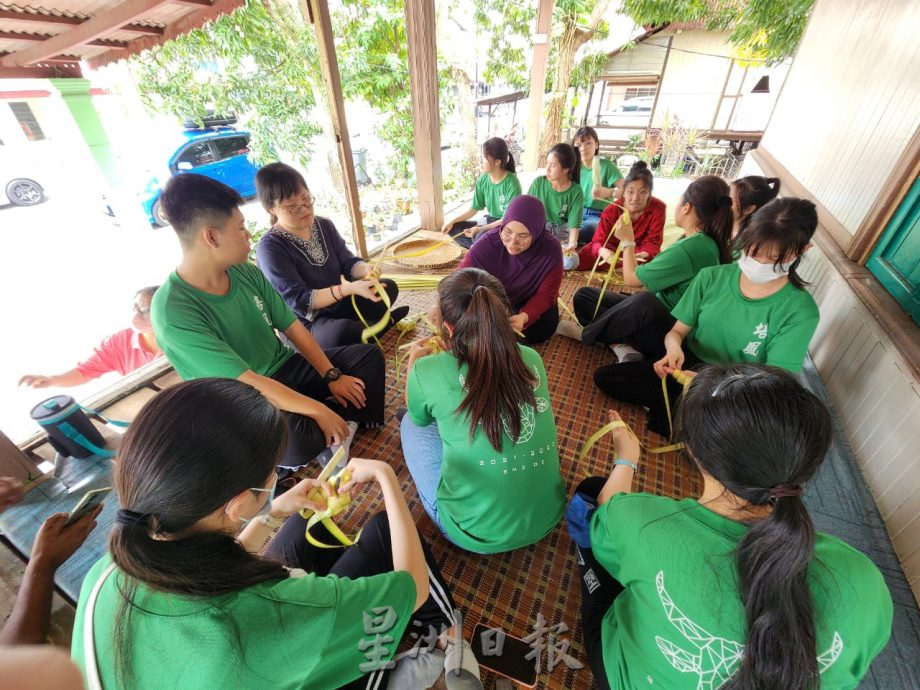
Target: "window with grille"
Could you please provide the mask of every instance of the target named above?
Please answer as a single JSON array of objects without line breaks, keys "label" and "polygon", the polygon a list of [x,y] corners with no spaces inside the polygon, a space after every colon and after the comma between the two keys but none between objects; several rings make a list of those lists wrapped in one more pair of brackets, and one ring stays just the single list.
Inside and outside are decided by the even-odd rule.
[{"label": "window with grille", "polygon": [[626,89],[624,101],[632,98],[654,96],[657,91],[657,86],[650,86],[648,87],[631,87]]},{"label": "window with grille", "polygon": [[10,102],[9,105],[13,113],[23,130],[27,138],[31,141],[36,141],[45,140],[45,136],[30,106],[27,102]]}]

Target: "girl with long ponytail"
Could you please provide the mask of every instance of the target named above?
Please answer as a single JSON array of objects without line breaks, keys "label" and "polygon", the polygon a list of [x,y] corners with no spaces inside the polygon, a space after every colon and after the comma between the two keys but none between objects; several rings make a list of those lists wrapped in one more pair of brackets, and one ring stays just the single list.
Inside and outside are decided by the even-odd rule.
[{"label": "girl with long ponytail", "polygon": [[[516,171],[516,164],[505,140],[498,137],[492,137],[483,143],[481,149],[481,174],[477,179],[470,207],[446,222],[441,231],[451,235],[457,243],[466,248],[470,247],[478,235],[490,229],[499,223],[512,199],[521,194],[522,190]],[[485,223],[481,225],[469,220],[484,208],[486,212]]]},{"label": "girl with long ponytail", "polygon": [[703,476],[703,490],[700,498],[677,500],[643,493],[630,495],[634,471],[640,457],[638,441],[625,429],[615,431],[616,462],[609,478],[591,477],[580,484],[566,514],[578,554],[582,583],[583,630],[590,664],[599,688],[663,687],[668,688],[705,687],[723,690],[806,690],[855,688],[891,634],[892,600],[880,572],[868,557],[835,537],[816,532],[802,497],[828,451],[832,435],[831,417],[825,406],[784,370],[768,366],[736,365],[704,367],[692,380],[678,415],[678,429],[690,459]]},{"label": "girl with long ponytail", "polygon": [[409,355],[407,382],[407,412],[402,419],[401,434],[404,456],[426,512],[450,541],[465,549],[480,553],[495,553],[523,547],[539,541],[555,526],[562,514],[565,490],[560,473],[556,435],[543,361],[534,350],[519,344],[510,321],[510,304],[501,284],[491,275],[476,268],[463,268],[444,278],[437,291],[444,351],[434,355],[424,343],[415,343]]},{"label": "girl with long ponytail", "polygon": [[[420,539],[390,464],[354,457],[348,464],[350,479],[337,488],[310,478],[277,496],[275,464],[282,458],[288,434],[280,411],[254,387],[232,379],[196,379],[162,391],[143,408],[127,434],[114,467],[114,481],[120,505],[106,555],[88,572],[77,609],[72,652],[92,687],[149,689],[170,686],[197,688],[322,687],[346,689],[428,687],[435,681],[420,677],[422,665],[401,663],[391,674],[382,664],[395,652],[395,644],[375,659],[362,653],[369,619],[388,606],[393,616],[385,632],[397,641],[414,626],[456,633],[453,602],[430,552]],[[325,510],[325,501],[316,502],[308,496],[316,488],[328,496],[354,492],[367,483],[382,492],[385,510],[366,521],[359,543],[344,550],[316,548],[305,540],[306,521],[297,512],[302,509]],[[473,657],[447,679],[447,688],[482,689]],[[320,542],[335,543],[331,534],[320,524],[310,532]]]}]

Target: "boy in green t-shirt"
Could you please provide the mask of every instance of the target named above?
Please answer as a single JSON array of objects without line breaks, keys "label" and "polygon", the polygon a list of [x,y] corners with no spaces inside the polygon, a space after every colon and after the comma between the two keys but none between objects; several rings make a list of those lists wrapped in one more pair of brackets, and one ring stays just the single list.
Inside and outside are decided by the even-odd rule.
[{"label": "boy in green t-shirt", "polygon": [[[281,466],[305,465],[327,446],[345,441],[349,435],[348,421],[377,427],[383,423],[385,361],[379,349],[370,345],[354,345],[323,351],[255,265],[247,262],[251,241],[239,206],[243,201],[237,192],[216,180],[192,173],[171,178],[161,196],[162,205],[179,238],[182,251],[180,264],[153,298],[151,316],[159,344],[183,380],[207,377],[234,378],[254,386],[284,412],[290,436]],[[292,351],[280,342],[275,331],[284,334],[296,350]]]}]

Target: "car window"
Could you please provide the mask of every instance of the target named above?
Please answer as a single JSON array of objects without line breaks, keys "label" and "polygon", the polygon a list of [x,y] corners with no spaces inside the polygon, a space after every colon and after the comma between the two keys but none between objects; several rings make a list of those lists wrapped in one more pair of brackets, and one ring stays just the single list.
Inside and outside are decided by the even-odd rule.
[{"label": "car window", "polygon": [[180,163],[189,163],[193,168],[215,162],[214,156],[207,142],[201,141],[192,144],[185,148],[176,160],[176,166]]},{"label": "car window", "polygon": [[241,154],[245,154],[249,152],[248,141],[248,137],[244,136],[233,136],[231,137],[222,137],[214,140],[213,142],[217,151],[218,159],[223,160]]}]

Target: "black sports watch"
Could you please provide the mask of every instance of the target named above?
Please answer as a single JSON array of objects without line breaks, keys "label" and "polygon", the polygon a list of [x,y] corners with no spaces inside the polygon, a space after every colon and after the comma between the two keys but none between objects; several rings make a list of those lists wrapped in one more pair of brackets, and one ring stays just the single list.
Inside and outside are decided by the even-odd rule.
[{"label": "black sports watch", "polygon": [[327,371],[323,377],[323,381],[328,384],[337,380],[342,376],[342,371],[334,366]]}]

